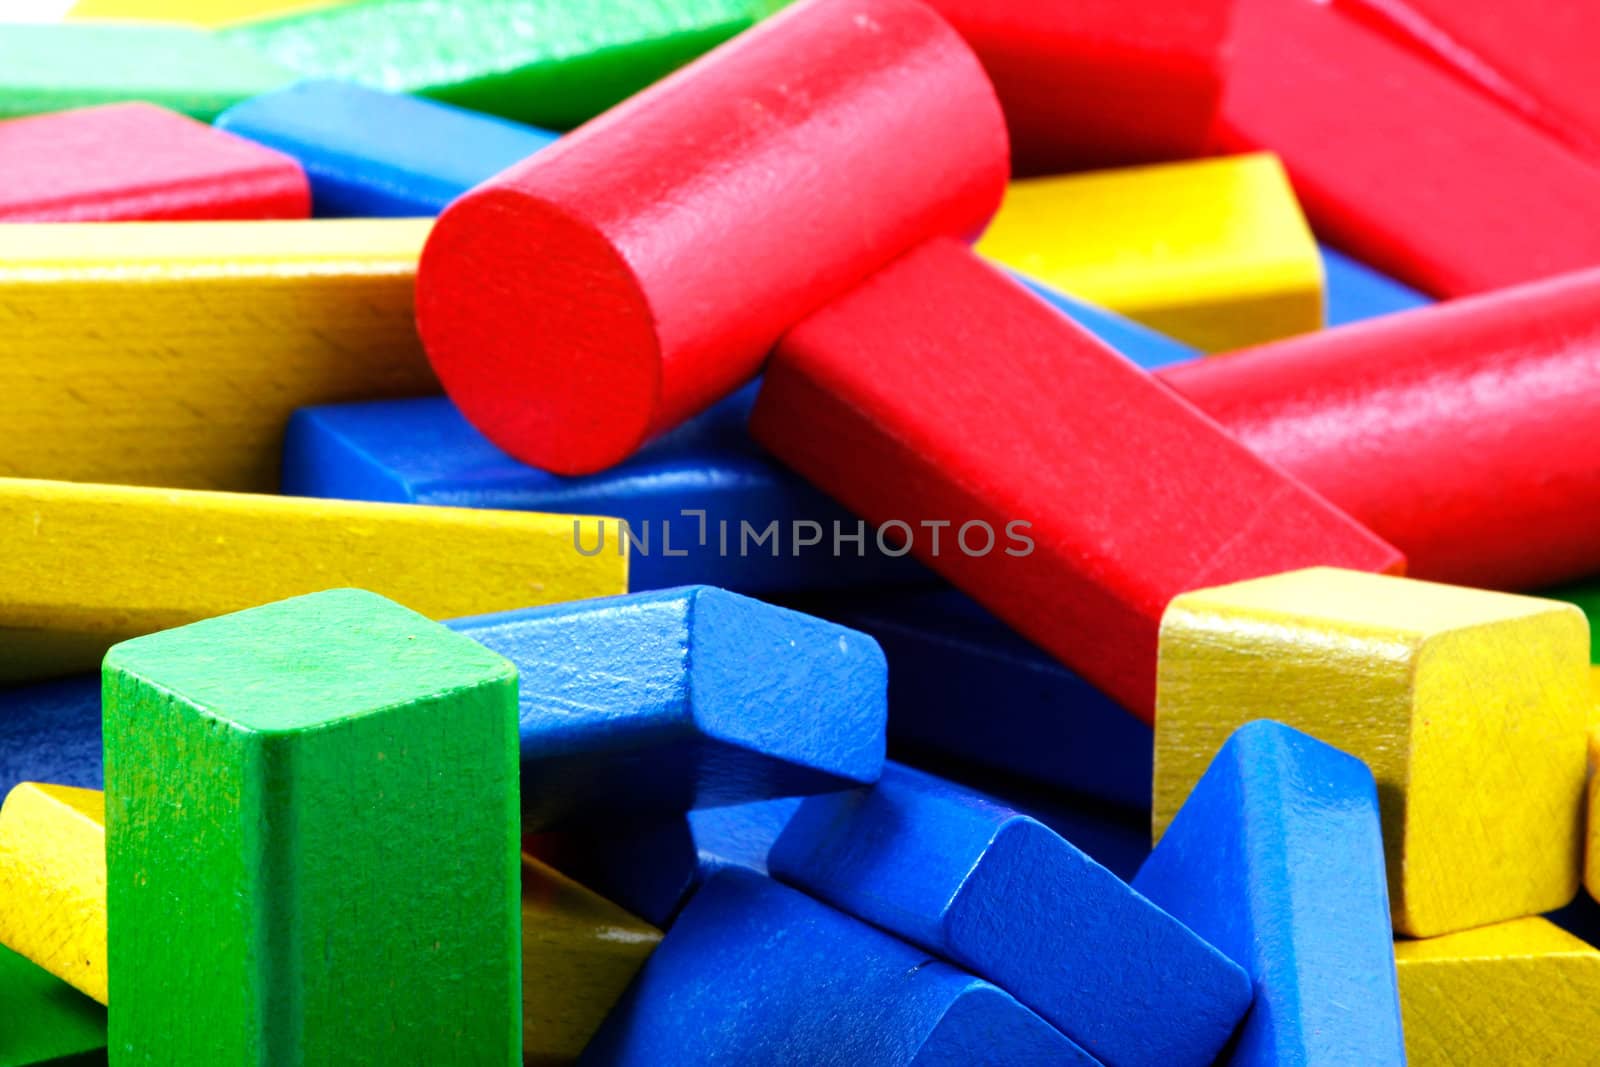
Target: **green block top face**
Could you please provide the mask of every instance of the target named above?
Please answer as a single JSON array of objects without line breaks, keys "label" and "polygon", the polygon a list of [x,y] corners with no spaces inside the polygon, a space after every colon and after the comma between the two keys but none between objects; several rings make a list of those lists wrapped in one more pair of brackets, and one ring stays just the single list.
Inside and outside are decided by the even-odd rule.
[{"label": "green block top face", "polygon": [[0,24],[0,119],[130,100],[145,100],[207,121],[238,101],[282,86],[295,79],[292,73],[252,51],[197,28],[175,25],[127,23],[66,22],[57,24]]},{"label": "green block top face", "polygon": [[0,945],[0,1067],[24,1067],[105,1063],[106,1027],[105,1009],[51,974],[6,947]]},{"label": "green block top face", "polygon": [[473,641],[374,593],[348,589],[311,594],[125,641],[106,654],[105,671],[141,677],[223,722],[252,733],[294,733],[496,681],[515,685],[516,671],[510,662]]}]

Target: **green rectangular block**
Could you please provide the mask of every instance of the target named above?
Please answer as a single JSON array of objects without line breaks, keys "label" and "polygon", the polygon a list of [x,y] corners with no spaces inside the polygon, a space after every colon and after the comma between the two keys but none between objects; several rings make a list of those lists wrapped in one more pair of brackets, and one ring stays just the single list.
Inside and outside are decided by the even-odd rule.
[{"label": "green rectangular block", "polygon": [[201,29],[177,25],[126,23],[65,22],[57,24],[0,24],[0,119],[131,100],[147,101],[208,121],[235,103],[293,81],[295,75],[245,47],[224,40]]},{"label": "green rectangular block", "polygon": [[300,597],[124,642],[107,653],[103,677],[107,831],[111,1063],[120,1064],[320,1065],[341,1063],[509,1065],[520,1062],[520,923],[517,680],[512,664],[468,639],[370,592],[339,590]]}]

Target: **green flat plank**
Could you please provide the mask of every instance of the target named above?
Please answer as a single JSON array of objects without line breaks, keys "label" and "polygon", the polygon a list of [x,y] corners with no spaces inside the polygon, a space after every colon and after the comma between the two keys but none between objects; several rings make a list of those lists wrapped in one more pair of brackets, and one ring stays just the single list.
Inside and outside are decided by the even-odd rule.
[{"label": "green flat plank", "polygon": [[135,99],[150,102],[208,121],[240,100],[285,85],[294,75],[249,50],[196,28],[174,25],[119,23],[64,22],[57,24],[0,24],[0,119]]},{"label": "green flat plank", "polygon": [[353,80],[375,88],[424,94],[466,107],[549,128],[564,129],[578,125],[742,30],[780,4],[770,0],[370,0],[357,6],[326,9],[221,30],[228,39],[251,45],[278,62],[305,75]]},{"label": "green flat plank", "polygon": [[106,1064],[106,1009],[23,957],[0,945],[0,1067],[89,1067]]},{"label": "green flat plank", "polygon": [[341,589],[297,598],[124,642],[107,653],[103,677],[108,869],[110,1028],[113,1063],[268,1065],[359,1063],[516,1064],[521,1030],[517,689],[515,668],[480,645],[374,594]]}]

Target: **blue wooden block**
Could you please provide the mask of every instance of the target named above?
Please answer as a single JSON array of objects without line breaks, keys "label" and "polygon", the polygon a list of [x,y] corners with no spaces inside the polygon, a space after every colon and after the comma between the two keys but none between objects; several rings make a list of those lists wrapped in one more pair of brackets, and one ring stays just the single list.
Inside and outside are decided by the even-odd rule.
[{"label": "blue wooden block", "polygon": [[1372,775],[1364,763],[1284,725],[1260,720],[1239,728],[1219,752],[1132,884],[1243,965],[1255,981],[1255,1005],[1227,1062],[1235,1067],[1317,1067],[1354,1064],[1375,1067],[1405,1063],[1377,795]]},{"label": "blue wooden block", "polygon": [[354,216],[416,217],[436,215],[464,191],[557,140],[555,133],[420,98],[383,92],[340,81],[312,80],[252,98],[225,110],[214,122],[220,128],[284,152],[300,161],[311,182],[314,214],[325,217]]},{"label": "blue wooden block", "polygon": [[1329,327],[1344,325],[1433,304],[1432,299],[1327,246],[1320,246],[1326,282],[1327,323]]},{"label": "blue wooden block", "polygon": [[877,780],[885,755],[886,663],[873,639],[841,626],[718,589],[700,586],[560,604],[454,621],[447,624],[513,661],[519,672],[524,830],[534,831],[579,818],[590,824],[624,818],[638,823],[697,808],[841,789]]},{"label": "blue wooden block", "polygon": [[101,729],[101,685],[98,673],[0,691],[0,797],[4,797],[19,782],[30,781],[97,789],[103,788]]},{"label": "blue wooden block", "polygon": [[1094,305],[1066,295],[1038,281],[1016,272],[1010,272],[1027,289],[1084,328],[1138,366],[1150,371],[1200,357],[1198,351],[1157,331]]},{"label": "blue wooden block", "polygon": [[1094,1060],[1006,993],[820,903],[751,872],[732,870],[717,874],[693,898],[579,1061],[587,1067],[721,1067],[902,1067],[950,1067],[991,1064],[1019,1067],[1092,1067]]},{"label": "blue wooden block", "polygon": [[1207,1067],[1250,1005],[1250,981],[1239,967],[1042,823],[910,768],[891,763],[876,787],[807,799],[792,818],[769,855],[772,874],[865,921],[873,923],[997,984],[1110,1067]]},{"label": "blue wooden block", "polygon": [[[565,478],[524,465],[499,450],[470,425],[446,398],[433,398],[330,406],[300,410],[289,423],[284,452],[283,492],[292,495],[616,516],[631,526],[630,587],[636,591],[702,583],[754,594],[933,581],[931,574],[909,557],[895,557],[879,552],[874,532],[790,471],[773,461],[750,439],[745,427],[758,384],[752,384],[683,426],[659,438],[619,466],[592,476]],[[606,523],[606,552],[616,551],[621,536],[616,523]],[[845,539],[862,532],[862,541],[833,540],[837,530]]]},{"label": "blue wooden block", "polygon": [[977,765],[1132,808],[1148,810],[1151,793],[1153,730],[959,592],[911,590],[853,597],[814,597],[801,602],[806,609],[876,637],[890,662],[890,736],[897,749],[955,756]]}]

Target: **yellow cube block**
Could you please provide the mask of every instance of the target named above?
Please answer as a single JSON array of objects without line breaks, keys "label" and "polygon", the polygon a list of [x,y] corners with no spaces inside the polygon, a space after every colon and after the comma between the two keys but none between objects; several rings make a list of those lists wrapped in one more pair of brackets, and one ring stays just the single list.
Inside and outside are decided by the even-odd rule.
[{"label": "yellow cube block", "polygon": [[1600,1030],[1600,951],[1541,918],[1527,918],[1426,940],[1396,942],[1395,951],[1407,1055],[1410,1067],[1458,1067],[1469,1064],[1502,1067],[1569,1067],[1600,1064],[1595,1036]]},{"label": "yellow cube block", "polygon": [[0,808],[0,942],[103,1004],[107,998],[106,880],[104,795],[100,791],[31,783],[16,785]]},{"label": "yellow cube block", "polygon": [[1227,351],[1319,329],[1324,317],[1324,277],[1320,254],[1279,159],[1267,153],[1243,156],[1013,181],[997,216],[975,248],[986,257],[1077,298],[1106,307],[1207,352]]},{"label": "yellow cube block", "polygon": [[1330,568],[1315,568],[1183,594],[1171,602],[1160,625],[1152,827],[1158,839],[1229,734],[1243,723],[1267,717],[1293,726],[1368,762],[1378,784],[1395,930],[1415,936],[1431,936],[1551,910],[1570,901],[1578,885],[1588,703],[1588,623],[1570,604]]}]

